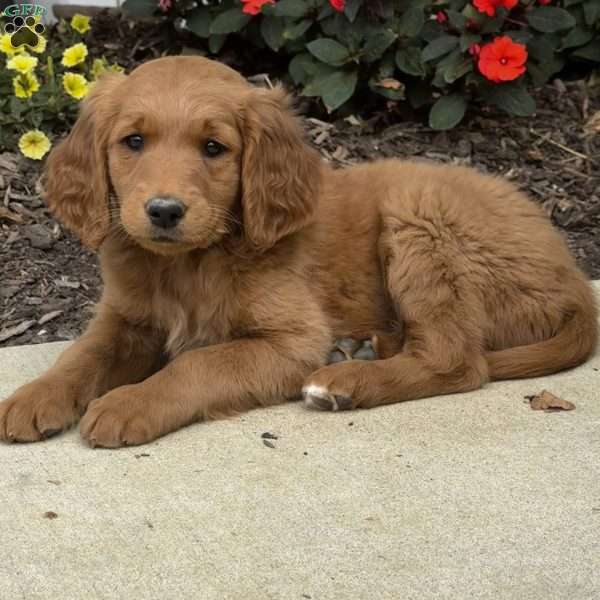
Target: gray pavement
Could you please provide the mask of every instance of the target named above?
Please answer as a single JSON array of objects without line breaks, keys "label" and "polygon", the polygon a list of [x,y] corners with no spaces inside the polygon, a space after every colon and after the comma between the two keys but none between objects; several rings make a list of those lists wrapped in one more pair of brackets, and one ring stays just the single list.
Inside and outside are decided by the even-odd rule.
[{"label": "gray pavement", "polygon": [[[194,425],[146,446],[115,450],[91,450],[80,441],[76,430],[40,444],[0,446],[0,599],[232,599],[323,600],[366,599],[423,600],[436,599],[600,600],[600,354],[593,360],[572,371],[540,379],[494,383],[477,392],[410,402],[367,411],[328,413],[306,411],[298,402],[256,411],[228,420]],[[64,344],[0,349],[0,399],[50,365]],[[576,411],[557,413],[531,411],[524,397],[544,389],[576,403]],[[273,449],[265,446],[260,434],[268,431],[278,436]]]}]

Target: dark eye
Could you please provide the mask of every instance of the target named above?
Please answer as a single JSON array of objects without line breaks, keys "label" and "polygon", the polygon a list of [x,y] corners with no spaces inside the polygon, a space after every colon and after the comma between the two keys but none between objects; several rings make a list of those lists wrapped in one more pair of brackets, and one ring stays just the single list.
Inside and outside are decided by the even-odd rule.
[{"label": "dark eye", "polygon": [[218,156],[223,153],[227,149],[223,145],[213,140],[208,140],[204,145],[203,149],[205,156],[212,158]]},{"label": "dark eye", "polygon": [[122,140],[125,145],[132,150],[136,151],[140,151],[142,149],[144,141],[142,136],[138,134],[134,134],[126,137]]}]

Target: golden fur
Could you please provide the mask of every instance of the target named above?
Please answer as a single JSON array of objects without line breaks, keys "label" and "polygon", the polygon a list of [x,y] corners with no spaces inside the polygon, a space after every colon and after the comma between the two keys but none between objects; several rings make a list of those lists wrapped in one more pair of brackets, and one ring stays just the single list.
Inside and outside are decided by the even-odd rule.
[{"label": "golden fur", "polygon": [[[128,76],[110,75],[101,80],[85,103],[72,133],[52,153],[48,161],[46,199],[52,211],[90,247],[99,248],[105,287],[96,314],[84,335],[64,352],[54,367],[0,404],[0,440],[35,442],[81,421],[81,436],[91,444],[111,447],[144,443],[197,420],[271,404],[303,395],[308,406],[327,409],[364,407],[479,388],[491,379],[544,375],[579,364],[593,352],[597,338],[597,315],[593,292],[561,239],[540,210],[509,182],[464,168],[387,160],[334,171],[303,141],[301,128],[282,89],[267,91],[253,88],[237,73],[218,63],[195,57],[169,57],[146,63]],[[155,196],[177,197],[187,212],[167,242],[157,238],[143,206]],[[378,335],[380,360],[325,364],[334,339],[345,336],[366,339]],[[210,158],[200,150],[209,138],[227,147],[223,154]],[[143,134],[144,149],[135,152],[122,142],[132,134]]]}]

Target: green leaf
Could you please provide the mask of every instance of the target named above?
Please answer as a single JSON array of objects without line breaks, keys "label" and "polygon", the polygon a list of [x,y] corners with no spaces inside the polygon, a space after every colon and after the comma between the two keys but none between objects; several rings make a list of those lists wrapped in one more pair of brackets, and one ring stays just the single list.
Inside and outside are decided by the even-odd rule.
[{"label": "green leaf", "polygon": [[460,48],[462,52],[466,52],[473,44],[477,44],[481,43],[482,39],[480,35],[472,33],[463,33],[460,38]]},{"label": "green leaf", "polygon": [[576,26],[565,36],[562,42],[561,49],[562,50],[570,48],[579,47],[584,45],[591,41],[594,36],[592,31],[579,26]]},{"label": "green leaf", "polygon": [[445,28],[439,23],[435,20],[427,20],[420,33],[420,37],[427,42],[431,42],[440,37],[441,36],[445,35]]},{"label": "green leaf", "polygon": [[444,80],[449,84],[453,83],[465,75],[473,70],[473,61],[470,57],[468,58],[464,58],[460,61],[452,64],[447,67],[444,72]]},{"label": "green leaf", "polygon": [[152,16],[158,8],[158,4],[156,0],[126,0],[122,6],[124,13],[129,16],[136,17],[145,17]]},{"label": "green leaf", "polygon": [[527,71],[532,81],[533,85],[537,87],[545,84],[549,79],[563,68],[565,64],[565,60],[559,57],[555,57],[551,60],[542,62],[542,63],[529,62],[527,66]]},{"label": "green leaf", "polygon": [[307,81],[308,78],[316,74],[316,63],[314,58],[308,53],[299,53],[289,62],[288,70],[293,80],[296,85],[303,84]]},{"label": "green leaf", "polygon": [[425,21],[424,11],[422,7],[412,7],[405,11],[399,20],[398,29],[399,35],[410,37],[415,37],[420,33]]},{"label": "green leaf", "polygon": [[226,41],[227,35],[223,34],[216,34],[210,36],[208,45],[211,53],[216,54],[221,50]]},{"label": "green leaf", "polygon": [[528,31],[522,30],[508,30],[503,33],[509,36],[514,42],[522,44],[527,45],[532,38],[532,33]]},{"label": "green leaf", "polygon": [[[334,32],[330,37],[335,38],[345,46],[352,54],[357,53],[365,41],[367,34],[372,33],[368,28],[364,19],[358,19],[353,23],[349,23],[344,15],[340,13],[336,13],[334,20]],[[378,27],[377,32],[381,31]]]},{"label": "green leaf", "polygon": [[397,37],[395,33],[388,29],[384,29],[376,33],[374,33],[369,36],[363,48],[363,58],[368,62],[372,62],[381,58],[381,57],[391,44],[395,41]]},{"label": "green leaf", "polygon": [[288,27],[286,27],[283,33],[284,40],[294,40],[302,36],[312,25],[312,21],[308,19],[304,19],[297,23]]},{"label": "green leaf", "polygon": [[303,0],[280,0],[275,4],[274,11],[275,16],[282,17],[288,17],[297,18],[305,16],[309,8]]},{"label": "green leaf", "polygon": [[449,130],[456,126],[464,117],[467,107],[467,103],[464,97],[459,94],[454,94],[441,97],[433,106],[429,115],[429,124],[432,129],[439,130]]},{"label": "green leaf", "polygon": [[347,17],[350,22],[354,22],[358,13],[358,12],[362,5],[362,0],[347,0],[344,11],[345,16]]},{"label": "green leaf", "polygon": [[421,57],[421,49],[414,47],[408,47],[397,50],[395,58],[398,68],[403,72],[409,75],[420,77],[424,77],[426,73],[426,70]]},{"label": "green leaf", "polygon": [[453,10],[447,10],[446,14],[450,23],[453,27],[462,31],[466,27],[467,18],[460,12]]},{"label": "green leaf", "polygon": [[533,9],[526,16],[528,22],[532,28],[545,33],[552,33],[573,27],[576,23],[575,18],[567,11],[558,7],[544,6]]},{"label": "green leaf", "polygon": [[550,36],[539,36],[529,41],[527,48],[529,56],[540,62],[549,61],[554,58],[556,50],[556,46]]},{"label": "green leaf", "polygon": [[356,71],[339,70],[325,75],[316,77],[305,87],[302,93],[307,96],[320,96],[327,107],[329,111],[333,111],[349,99],[353,95],[356,85],[358,79],[358,75]]},{"label": "green leaf", "polygon": [[590,26],[594,25],[600,18],[600,3],[596,0],[589,0],[583,4],[584,16],[586,24]]},{"label": "green leaf", "polygon": [[482,34],[491,33],[499,33],[501,28],[504,23],[504,16],[499,12],[495,17],[489,18],[485,18],[482,24],[480,31]]},{"label": "green leaf", "polygon": [[327,38],[321,38],[308,43],[306,46],[310,53],[324,63],[334,66],[341,66],[349,60],[349,52],[347,48],[335,40]]},{"label": "green leaf", "polygon": [[186,22],[187,28],[200,38],[209,38],[210,33],[211,14],[207,7],[198,7],[190,12],[186,18]]},{"label": "green leaf", "polygon": [[585,46],[572,53],[573,57],[574,56],[597,62],[600,62],[600,39],[596,39]]},{"label": "green leaf", "polygon": [[444,35],[432,41],[423,49],[422,56],[423,62],[429,62],[447,54],[457,46],[458,42],[458,38],[454,36]]},{"label": "green leaf", "polygon": [[283,36],[284,28],[284,24],[283,19],[271,16],[264,16],[260,26],[260,31],[265,42],[272,50],[277,51],[284,45],[285,41]]},{"label": "green leaf", "polygon": [[237,32],[250,22],[252,16],[242,12],[241,8],[232,8],[218,15],[211,24],[210,29],[210,34],[225,34]]},{"label": "green leaf", "polygon": [[564,0],[564,6],[567,7],[578,4],[582,3],[585,0]]},{"label": "green leaf", "polygon": [[509,114],[516,116],[531,116],[535,111],[535,101],[521,84],[510,82],[511,83],[494,84],[482,89],[482,95],[485,101],[496,106]]},{"label": "green leaf", "polygon": [[339,71],[330,75],[324,87],[326,88],[322,98],[329,111],[335,110],[351,98],[355,90],[358,78],[358,71]]}]

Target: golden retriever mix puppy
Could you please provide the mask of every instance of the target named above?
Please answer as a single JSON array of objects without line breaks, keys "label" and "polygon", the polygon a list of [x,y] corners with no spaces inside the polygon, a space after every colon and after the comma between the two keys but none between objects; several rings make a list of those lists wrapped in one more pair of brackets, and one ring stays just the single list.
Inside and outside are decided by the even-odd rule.
[{"label": "golden retriever mix puppy", "polygon": [[48,158],[46,200],[58,218],[90,247],[99,249],[105,287],[95,315],[84,335],[64,352],[54,367],[0,404],[0,440],[27,442],[41,440],[73,425],[81,417],[81,436],[92,446],[114,447],[144,443],[191,423],[303,396],[307,407],[325,410],[364,408],[430,396],[478,389],[490,380],[544,375],[579,364],[593,352],[597,338],[597,314],[593,292],[564,243],[537,206],[506,181],[465,168],[386,160],[334,171],[303,140],[301,127],[283,91],[255,89],[229,67],[198,57],[168,57],[149,62],[127,76],[112,73],[101,80],[84,103],[75,128]]}]

